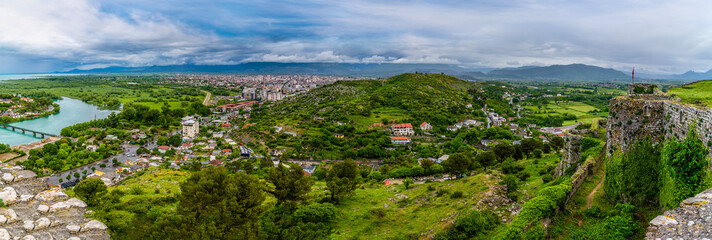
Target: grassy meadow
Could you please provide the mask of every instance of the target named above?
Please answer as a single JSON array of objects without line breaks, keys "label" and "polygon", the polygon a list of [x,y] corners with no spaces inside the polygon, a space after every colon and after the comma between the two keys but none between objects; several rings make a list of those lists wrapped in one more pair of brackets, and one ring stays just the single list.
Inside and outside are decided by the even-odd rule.
[{"label": "grassy meadow", "polygon": [[701,81],[687,86],[681,87],[668,89],[668,94],[674,94],[680,97],[683,102],[694,103],[698,102],[703,104],[708,107],[712,107],[712,81]]}]

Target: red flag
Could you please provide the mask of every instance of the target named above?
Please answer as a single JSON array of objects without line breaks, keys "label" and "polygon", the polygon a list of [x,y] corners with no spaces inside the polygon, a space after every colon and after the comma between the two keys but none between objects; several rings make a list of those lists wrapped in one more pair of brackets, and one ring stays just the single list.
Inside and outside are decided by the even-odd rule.
[{"label": "red flag", "polygon": [[632,79],[634,79],[634,69],[633,67],[632,74]]}]

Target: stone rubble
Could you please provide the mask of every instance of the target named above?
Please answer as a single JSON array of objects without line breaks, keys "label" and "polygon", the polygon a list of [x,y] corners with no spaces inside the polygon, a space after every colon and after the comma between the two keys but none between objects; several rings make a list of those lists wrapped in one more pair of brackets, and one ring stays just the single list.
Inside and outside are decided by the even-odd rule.
[{"label": "stone rubble", "polygon": [[25,170],[18,166],[9,167],[4,164],[0,166],[0,198],[7,207],[0,208],[0,240],[28,240],[32,239],[39,240],[57,240],[61,239],[82,240],[110,240],[106,225],[96,220],[84,218],[87,205],[79,199],[71,198],[59,188],[53,188],[42,180],[37,178],[33,172]]}]

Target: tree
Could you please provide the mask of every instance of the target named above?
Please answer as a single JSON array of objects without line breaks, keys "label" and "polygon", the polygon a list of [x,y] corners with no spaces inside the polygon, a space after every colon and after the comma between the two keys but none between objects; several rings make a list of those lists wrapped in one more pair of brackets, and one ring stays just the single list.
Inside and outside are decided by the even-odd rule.
[{"label": "tree", "polygon": [[167,143],[175,147],[179,147],[181,145],[182,141],[181,136],[178,134],[174,134],[176,135],[172,135],[167,139]]},{"label": "tree", "polygon": [[313,184],[311,178],[305,176],[304,172],[301,166],[295,164],[288,168],[281,164],[278,167],[270,169],[266,180],[275,186],[274,190],[267,191],[272,194],[277,200],[277,203],[281,205],[286,205],[290,207],[294,207],[308,199],[307,195],[310,191]]},{"label": "tree", "polygon": [[542,142],[537,139],[533,138],[525,138],[527,139],[523,139],[521,143],[522,151],[525,153],[523,154],[529,156],[530,153],[534,151],[534,149],[541,149],[543,144]]},{"label": "tree", "polygon": [[442,162],[442,164],[446,171],[454,175],[458,175],[463,174],[469,172],[471,165],[473,164],[472,157],[469,153],[465,152],[459,152],[454,154],[453,154],[446,160]]},{"label": "tree", "polygon": [[265,210],[263,203],[266,197],[257,177],[241,172],[229,174],[225,167],[211,167],[198,172],[196,172],[181,185],[181,192],[177,211],[182,220],[181,238],[188,239],[259,239],[259,217]]},{"label": "tree", "polygon": [[345,160],[347,161],[334,163],[331,168],[326,173],[327,188],[330,192],[331,196],[330,197],[332,201],[338,204],[344,197],[348,196],[358,187],[360,174],[356,164],[351,160]]},{"label": "tree", "polygon": [[660,196],[661,205],[665,208],[671,209],[678,206],[681,201],[694,195],[702,190],[705,186],[706,169],[709,163],[706,158],[709,153],[707,149],[699,138],[695,130],[691,127],[687,136],[683,141],[668,141],[662,151],[662,155],[663,175]]},{"label": "tree", "polygon": [[80,176],[79,172],[74,172],[73,176],[78,179]]},{"label": "tree", "polygon": [[565,142],[563,138],[558,136],[554,136],[550,141],[550,145],[557,151],[561,149],[564,145]]},{"label": "tree", "polygon": [[490,166],[494,165],[496,158],[496,157],[494,153],[490,151],[486,151],[486,152],[479,153],[475,158],[475,159],[480,165],[486,169],[487,169],[488,166]]},{"label": "tree", "polygon": [[107,188],[103,181],[99,179],[93,178],[89,178],[91,179],[84,180],[78,183],[74,188],[74,192],[84,201],[90,206],[99,206],[99,201],[107,192]]},{"label": "tree", "polygon": [[493,147],[493,151],[497,157],[498,160],[501,161],[510,157],[514,154],[515,148],[509,144],[505,143],[499,143]]}]

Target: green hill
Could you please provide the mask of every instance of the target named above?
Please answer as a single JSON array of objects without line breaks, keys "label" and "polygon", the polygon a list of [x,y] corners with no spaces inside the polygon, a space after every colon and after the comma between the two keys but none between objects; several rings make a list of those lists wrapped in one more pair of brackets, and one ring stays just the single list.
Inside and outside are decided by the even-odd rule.
[{"label": "green hill", "polygon": [[674,94],[680,97],[683,102],[692,103],[694,104],[699,103],[704,104],[709,107],[712,107],[712,80],[706,80],[702,81],[699,81],[681,86],[681,87],[672,88],[668,89],[667,94]]},{"label": "green hill", "polygon": [[287,126],[292,125],[307,124],[315,119],[326,121],[340,121],[349,123],[359,127],[367,127],[372,124],[380,123],[384,120],[417,124],[427,121],[436,126],[446,126],[470,116],[472,111],[466,108],[467,103],[473,104],[473,109],[479,110],[486,100],[491,105],[507,105],[501,101],[501,94],[505,91],[501,83],[468,82],[451,76],[440,74],[414,74],[408,73],[385,79],[380,79],[340,82],[336,83],[313,90],[307,93],[292,97],[257,110],[253,116],[256,121],[270,124]]}]

